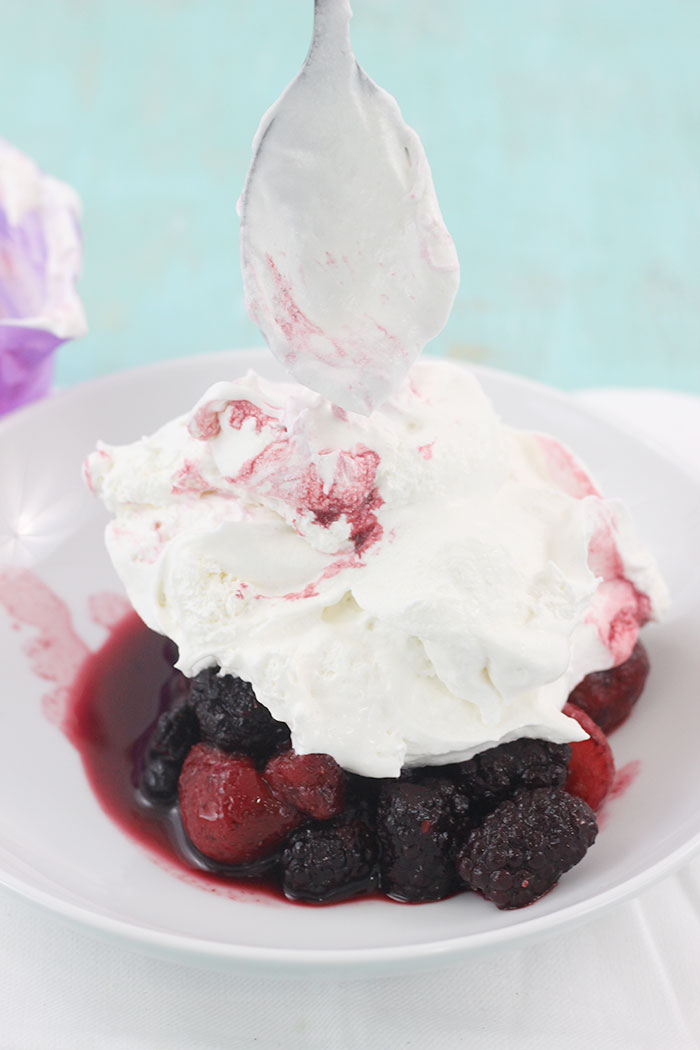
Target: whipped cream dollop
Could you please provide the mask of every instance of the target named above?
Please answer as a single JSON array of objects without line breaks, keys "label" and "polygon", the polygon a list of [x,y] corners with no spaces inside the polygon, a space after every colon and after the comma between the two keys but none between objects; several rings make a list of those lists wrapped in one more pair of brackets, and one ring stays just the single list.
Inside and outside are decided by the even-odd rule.
[{"label": "whipped cream dollop", "polygon": [[297,752],[328,752],[345,768],[370,777],[396,776],[404,765],[441,764],[465,758],[505,740],[527,735],[562,742],[586,738],[579,725],[561,712],[569,692],[586,673],[619,664],[630,654],[640,625],[664,611],[667,593],[652,559],[638,540],[623,505],[603,498],[579,461],[554,438],[505,427],[470,372],[444,362],[416,363],[396,394],[369,417],[349,413],[301,385],[271,383],[254,374],[212,386],[190,412],[130,446],[101,445],[86,461],[86,479],[115,517],[106,530],[107,547],[134,606],[147,625],[173,639],[179,647],[179,666],[188,677],[213,664],[252,683],[258,699],[290,727]]},{"label": "whipped cream dollop", "polygon": [[368,414],[398,387],[421,349],[446,323],[459,283],[457,253],[441,216],[426,155],[417,134],[405,124],[395,99],[372,82],[357,64],[349,41],[350,4],[345,0],[317,0],[313,42],[303,70],[262,119],[254,143],[254,155],[240,203],[242,269],[247,309],[274,353],[294,378],[347,410]]}]

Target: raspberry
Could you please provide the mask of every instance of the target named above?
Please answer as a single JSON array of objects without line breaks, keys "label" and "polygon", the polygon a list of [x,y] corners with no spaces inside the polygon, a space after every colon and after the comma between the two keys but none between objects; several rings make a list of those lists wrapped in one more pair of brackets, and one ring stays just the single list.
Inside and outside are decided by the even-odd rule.
[{"label": "raspberry", "polygon": [[503,802],[469,837],[457,858],[457,870],[466,884],[502,909],[520,908],[534,902],[555,886],[561,876],[581,860],[597,835],[595,815],[585,802],[554,787],[519,792],[514,799]]},{"label": "raspberry", "polygon": [[153,803],[169,804],[175,801],[179,776],[184,761],[190,749],[199,739],[199,726],[196,716],[189,706],[184,705],[165,712],[158,719],[146,753],[139,785],[142,794]]},{"label": "raspberry", "polygon": [[647,652],[641,643],[637,642],[628,660],[614,668],[587,675],[572,692],[569,697],[569,701],[585,712],[605,733],[609,734],[626,720],[632,708],[642,694],[650,668]]},{"label": "raspberry", "polygon": [[288,727],[283,723],[275,720],[265,706],[259,703],[250,684],[230,675],[219,676],[216,668],[209,668],[196,676],[192,682],[192,702],[200,725],[202,740],[224,751],[244,753],[263,761],[276,751],[282,750],[290,745],[290,735]]},{"label": "raspberry", "polygon": [[605,734],[586,713],[577,708],[574,704],[568,702],[564,705],[563,712],[578,721],[581,726],[589,735],[589,739],[571,744],[571,759],[568,778],[565,785],[565,791],[584,800],[594,810],[598,809],[611,788],[615,772],[613,756]]},{"label": "raspberry", "polygon": [[291,750],[274,757],[268,762],[263,775],[273,794],[283,801],[293,806],[306,815],[318,820],[327,820],[341,813],[344,809],[346,796],[346,776],[341,768],[330,755],[324,754],[299,755]]},{"label": "raspberry", "polygon": [[201,742],[191,750],[183,766],[179,781],[179,806],[184,829],[190,841],[201,854],[222,864],[237,866],[249,865],[274,855],[289,833],[303,819],[296,810],[273,796],[250,757],[230,755]]},{"label": "raspberry", "polygon": [[547,740],[520,738],[484,751],[456,767],[464,789],[470,797],[473,814],[478,814],[477,824],[501,803],[521,789],[533,789],[543,787],[562,787],[567,778],[570,755],[569,745],[552,743]]},{"label": "raspberry", "polygon": [[282,881],[283,890],[288,897],[317,903],[354,896],[373,887],[375,879],[376,851],[375,840],[370,828],[364,821],[355,819],[348,822],[336,821],[302,827],[292,833],[281,855]]},{"label": "raspberry", "polygon": [[388,895],[401,901],[426,901],[444,898],[456,890],[455,855],[457,847],[466,837],[471,827],[465,820],[458,803],[463,801],[454,784],[444,778],[436,777],[420,782],[409,780],[383,781],[379,791],[377,810],[377,837],[379,845],[382,890]]}]

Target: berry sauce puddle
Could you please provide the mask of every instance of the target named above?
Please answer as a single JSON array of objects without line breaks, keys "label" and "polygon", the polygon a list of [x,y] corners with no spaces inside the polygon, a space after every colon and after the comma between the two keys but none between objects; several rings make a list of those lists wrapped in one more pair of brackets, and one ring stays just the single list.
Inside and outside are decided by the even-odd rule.
[{"label": "berry sauce puddle", "polygon": [[138,773],[150,732],[160,714],[171,707],[187,690],[187,680],[172,667],[177,652],[168,640],[146,628],[135,613],[130,613],[114,626],[103,646],[87,657],[77,676],[69,697],[61,728],[80,754],[88,781],[102,808],[113,822],[157,859],[189,881],[193,878],[212,889],[223,889],[239,897],[242,893],[283,899],[282,894],[258,875],[248,888],[240,877],[234,882],[229,874],[201,867],[195,854],[188,848],[180,822],[175,812],[152,807],[141,801],[137,793]]},{"label": "berry sauce puddle", "polygon": [[92,652],[76,632],[68,605],[33,572],[13,569],[0,571],[0,607],[4,606],[18,635],[29,627],[34,635],[18,641],[35,676],[50,686],[41,701],[45,718],[61,730],[80,755],[86,778],[103,811],[128,837],[144,848],[156,863],[184,881],[236,899],[289,903],[271,881],[257,875],[254,882],[203,867],[198,857],[188,847],[179,819],[173,813],[143,804],[136,790],[139,766],[149,731],[161,712],[171,705],[186,689],[186,679],[172,668],[176,652],[171,642],[146,627],[123,596],[106,592],[89,597],[87,604],[90,618],[109,633],[100,648]]}]

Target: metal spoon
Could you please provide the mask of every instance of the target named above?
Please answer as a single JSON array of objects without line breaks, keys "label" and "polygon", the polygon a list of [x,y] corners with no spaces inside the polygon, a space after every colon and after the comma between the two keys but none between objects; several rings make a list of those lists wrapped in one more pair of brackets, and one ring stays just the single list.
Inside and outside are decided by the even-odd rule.
[{"label": "metal spoon", "polygon": [[368,414],[399,385],[415,356],[446,322],[459,281],[456,252],[441,217],[426,157],[417,134],[404,123],[396,101],[362,71],[352,51],[349,30],[351,11],[348,0],[316,0],[312,44],[300,73],[263,117],[253,144],[253,157],[240,203],[242,268],[247,308],[274,352],[295,378],[346,409]]}]

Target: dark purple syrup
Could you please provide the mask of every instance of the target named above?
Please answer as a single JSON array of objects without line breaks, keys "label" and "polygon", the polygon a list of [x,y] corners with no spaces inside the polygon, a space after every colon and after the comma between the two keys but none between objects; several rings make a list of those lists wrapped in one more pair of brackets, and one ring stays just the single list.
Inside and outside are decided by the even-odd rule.
[{"label": "dark purple syrup", "polygon": [[139,795],[137,788],[143,756],[149,734],[160,713],[179,701],[187,689],[187,682],[173,667],[175,649],[168,640],[146,628],[136,614],[131,613],[114,626],[103,646],[87,656],[71,688],[61,727],[80,754],[88,781],[103,810],[123,831],[172,869],[234,893],[282,897],[281,891],[258,875],[254,884],[240,877],[232,881],[231,873],[212,862],[205,863],[186,841],[176,808],[170,810],[149,805]]}]

